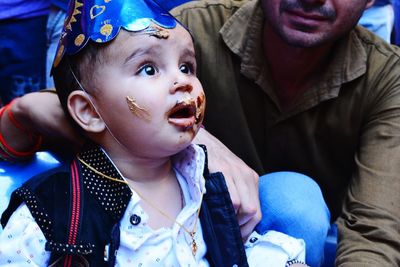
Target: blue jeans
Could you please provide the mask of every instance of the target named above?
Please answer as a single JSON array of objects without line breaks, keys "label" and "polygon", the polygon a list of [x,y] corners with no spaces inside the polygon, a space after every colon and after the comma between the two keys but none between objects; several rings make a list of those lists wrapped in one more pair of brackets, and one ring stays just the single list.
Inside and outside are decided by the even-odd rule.
[{"label": "blue jeans", "polygon": [[45,31],[46,27],[47,16],[40,16],[40,17],[18,20],[12,20],[0,21],[0,97],[3,104],[6,104],[14,98],[30,92],[37,91],[44,88],[45,82],[46,43],[46,35]]},{"label": "blue jeans", "polygon": [[376,34],[389,43],[391,42],[391,34],[393,29],[394,21],[394,11],[392,5],[387,5],[383,6],[373,6],[365,10],[360,20],[359,19],[359,24]]},{"label": "blue jeans", "polygon": [[307,264],[313,267],[320,266],[323,261],[324,250],[324,246],[328,231],[330,227],[330,212],[326,205],[320,189],[316,182],[307,176],[291,172],[278,172],[269,174],[260,177],[260,181],[259,190],[262,214],[262,220],[257,227],[257,232],[263,233],[269,230],[274,230],[285,233],[296,238],[302,238],[306,244],[306,260]]}]

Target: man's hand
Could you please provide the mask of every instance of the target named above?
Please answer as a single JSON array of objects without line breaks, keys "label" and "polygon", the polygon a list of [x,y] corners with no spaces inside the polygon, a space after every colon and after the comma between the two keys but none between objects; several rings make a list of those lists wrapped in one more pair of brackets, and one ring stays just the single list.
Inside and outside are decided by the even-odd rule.
[{"label": "man's hand", "polygon": [[[65,115],[62,109],[57,94],[50,92],[36,92],[27,94],[17,99],[12,107],[12,111],[16,119],[25,127],[41,134],[44,138],[45,142],[50,143],[54,140],[62,140],[63,142],[67,141],[74,146],[78,147],[83,144],[83,138],[72,125]],[[23,140],[12,140],[16,145]]]},{"label": "man's hand", "polygon": [[259,200],[258,185],[259,177],[255,171],[254,171],[217,139],[204,129],[200,129],[199,133],[193,142],[199,144],[205,144],[207,147],[209,162],[209,168],[210,172],[221,172],[224,174],[228,188],[238,219],[241,230],[242,238],[245,240],[251,233],[261,219],[261,213]]}]

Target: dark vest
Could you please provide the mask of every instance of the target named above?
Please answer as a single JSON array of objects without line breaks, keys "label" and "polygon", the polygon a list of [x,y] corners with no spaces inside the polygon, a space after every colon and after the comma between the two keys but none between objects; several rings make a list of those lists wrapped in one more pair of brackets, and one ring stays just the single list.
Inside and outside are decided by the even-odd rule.
[{"label": "dark vest", "polygon": [[[119,223],[131,198],[131,191],[126,184],[105,181],[91,172],[75,158],[70,164],[66,164],[32,178],[12,194],[10,204],[1,217],[1,222],[4,227],[12,214],[22,202],[25,202],[46,238],[46,250],[51,252],[50,266],[114,266],[116,253],[118,249],[120,236]],[[207,246],[207,252],[206,256],[211,266],[221,267],[248,266],[245,252],[241,237],[240,230],[226,184],[222,174],[205,172],[206,190],[201,208],[200,217],[204,239]],[[100,152],[92,149],[80,155],[90,161],[89,155]],[[118,178],[118,173],[112,166],[108,174]],[[106,245],[109,253],[106,258],[104,254]],[[107,197],[99,196],[101,192],[107,192]],[[108,161],[106,156],[99,161]]]}]

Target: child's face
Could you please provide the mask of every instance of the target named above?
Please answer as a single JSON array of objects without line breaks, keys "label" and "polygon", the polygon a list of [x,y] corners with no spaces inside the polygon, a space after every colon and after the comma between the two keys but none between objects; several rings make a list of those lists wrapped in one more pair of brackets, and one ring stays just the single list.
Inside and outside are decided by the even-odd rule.
[{"label": "child's face", "polygon": [[196,76],[196,64],[193,43],[190,34],[181,26],[179,25],[173,29],[161,29],[161,34],[151,34],[147,32],[131,33],[122,30],[116,39],[101,53],[104,63],[97,66],[93,79],[97,89],[96,94],[92,95],[95,105],[108,127],[119,143],[133,153],[138,153],[142,156],[168,156],[174,154],[189,145],[200,127],[204,115],[205,99],[202,87]]}]

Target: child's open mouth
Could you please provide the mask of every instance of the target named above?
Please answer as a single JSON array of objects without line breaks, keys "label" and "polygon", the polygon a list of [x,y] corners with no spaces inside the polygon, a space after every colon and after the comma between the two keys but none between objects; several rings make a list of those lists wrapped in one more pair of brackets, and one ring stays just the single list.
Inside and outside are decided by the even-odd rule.
[{"label": "child's open mouth", "polygon": [[187,101],[180,102],[175,105],[168,113],[168,122],[176,126],[181,127],[187,128],[191,127],[195,124],[196,120],[195,115],[196,117],[196,104],[194,100],[185,100]]}]

